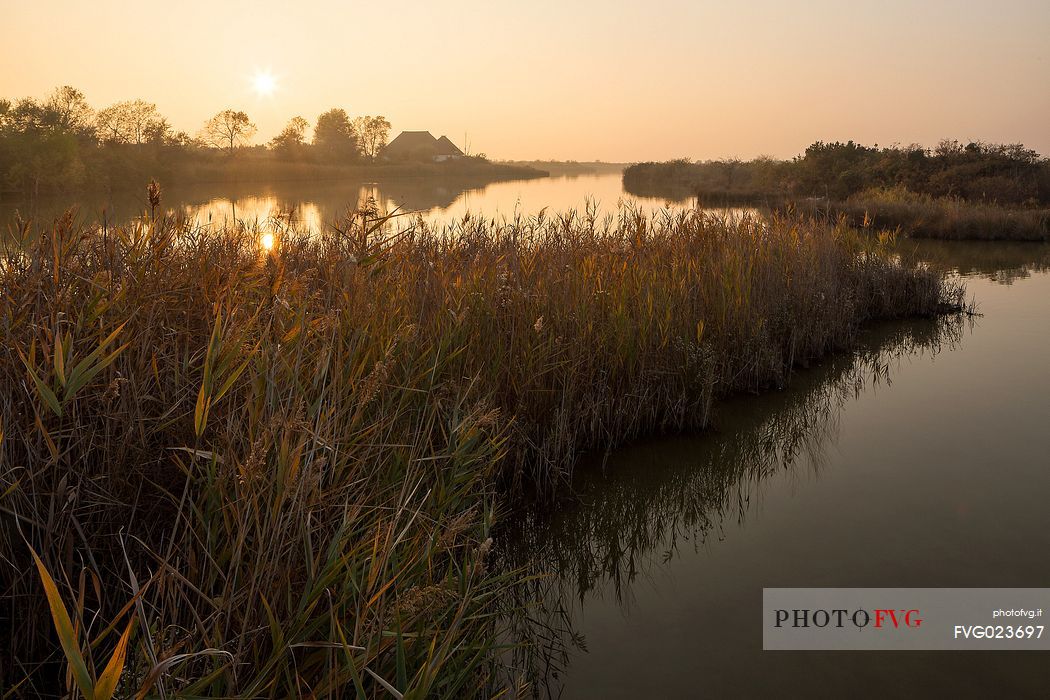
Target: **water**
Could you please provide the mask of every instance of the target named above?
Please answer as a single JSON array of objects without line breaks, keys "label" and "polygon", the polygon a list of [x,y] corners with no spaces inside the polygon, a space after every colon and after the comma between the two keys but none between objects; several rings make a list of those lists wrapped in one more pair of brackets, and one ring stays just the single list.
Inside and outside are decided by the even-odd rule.
[{"label": "water", "polygon": [[[493,183],[483,186],[456,180],[409,178],[368,183],[349,181],[296,182],[234,185],[216,184],[165,188],[161,204],[167,213],[178,214],[203,224],[220,224],[234,219],[265,224],[271,217],[292,215],[303,227],[317,231],[342,218],[347,211],[363,206],[371,196],[384,211],[418,212],[431,223],[440,224],[462,218],[466,213],[492,218],[512,218],[516,213],[535,214],[545,207],[552,213],[572,209],[583,210],[588,200],[596,203],[603,212],[615,212],[619,201],[632,203],[646,209],[684,205],[689,199],[631,196],[623,191],[619,172],[593,175],[565,176]],[[89,221],[105,219],[112,223],[124,223],[149,209],[144,189],[140,192],[88,193],[77,197],[81,219]],[[41,220],[50,220],[62,214],[72,199],[66,195],[0,203],[0,222],[11,222],[17,212]]]},{"label": "water", "polygon": [[760,630],[762,587],[1045,587],[1050,581],[1050,355],[1050,248],[1040,245],[907,242],[906,247],[964,277],[982,317],[877,324],[865,333],[860,351],[799,372],[788,391],[732,399],[719,407],[713,431],[697,436],[655,440],[614,451],[604,466],[597,460],[580,470],[577,501],[546,517],[532,517],[522,528],[524,559],[532,570],[556,575],[535,585],[543,603],[530,621],[519,620],[521,637],[536,643],[537,654],[517,661],[540,669],[540,694],[568,698],[700,697],[1048,697],[1050,664],[1041,652],[762,652]]}]

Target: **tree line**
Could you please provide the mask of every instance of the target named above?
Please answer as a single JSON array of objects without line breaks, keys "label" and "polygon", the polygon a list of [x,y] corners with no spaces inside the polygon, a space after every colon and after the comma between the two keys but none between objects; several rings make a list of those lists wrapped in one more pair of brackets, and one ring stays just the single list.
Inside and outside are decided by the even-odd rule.
[{"label": "tree line", "polygon": [[249,146],[258,129],[244,110],[224,109],[206,121],[195,135],[174,129],[154,104],[140,99],[119,102],[100,109],[93,108],[77,88],[62,85],[42,100],[24,98],[14,101],[0,98],[0,191],[28,193],[75,189],[89,183],[107,185],[141,182],[143,178],[178,172],[187,176],[193,169],[219,171],[235,152],[257,160],[264,159],[323,165],[348,165],[373,162],[387,142],[391,124],[382,116],[351,117],[343,108],[333,108],[318,116],[311,138],[307,137],[312,125],[300,115],[292,118],[281,132],[265,145]]},{"label": "tree line", "polygon": [[804,153],[787,161],[765,157],[747,161],[732,159],[698,162],[682,159],[661,163],[639,163],[624,171],[624,186],[633,193],[661,196],[677,195],[737,198],[802,196],[844,200],[855,194],[874,189],[901,188],[920,194],[1012,205],[1050,204],[1050,161],[1022,144],[997,144],[975,141],[943,140],[932,149],[918,145],[883,147],[862,145],[851,140],[846,142],[815,142]]}]

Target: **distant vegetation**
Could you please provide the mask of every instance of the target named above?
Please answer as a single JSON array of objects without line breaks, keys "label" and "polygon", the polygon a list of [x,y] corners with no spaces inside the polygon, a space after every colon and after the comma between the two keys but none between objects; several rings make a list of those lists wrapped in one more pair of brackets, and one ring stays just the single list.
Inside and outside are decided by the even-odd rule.
[{"label": "distant vegetation", "polygon": [[77,89],[64,85],[41,102],[28,98],[15,101],[0,99],[0,194],[34,195],[40,193],[136,186],[152,178],[166,183],[225,181],[316,179],[357,175],[383,166],[385,174],[475,174],[503,177],[539,176],[544,173],[494,165],[481,158],[467,158],[447,163],[410,163],[384,164],[379,154],[389,138],[390,123],[381,116],[352,117],[344,110],[336,107],[318,116],[310,138],[310,123],[302,117],[293,117],[284,129],[266,145],[249,146],[257,129],[246,112],[225,108],[204,123],[196,135],[174,130],[154,104],[139,100],[126,101],[95,110]]},{"label": "distant vegetation", "polygon": [[320,697],[352,691],[360,697],[486,697],[516,675],[499,676],[497,644],[512,578],[490,569],[491,532],[501,504],[525,492],[550,494],[565,487],[580,451],[615,444],[642,433],[707,425],[712,401],[731,392],[782,385],[795,365],[851,345],[861,322],[956,309],[960,295],[937,271],[908,265],[873,237],[806,218],[726,220],[692,210],[644,217],[627,209],[603,222],[592,212],[493,223],[469,218],[444,231],[420,226],[396,235],[373,212],[361,211],[322,236],[305,236],[281,226],[200,231],[161,215],[159,190],[150,188],[151,213],[126,229],[79,229],[68,219],[12,232],[0,254],[0,582],[4,619],[19,621],[4,634],[0,685],[30,695],[63,691],[63,668],[88,697],[149,695],[227,697]]},{"label": "distant vegetation", "polygon": [[693,163],[687,160],[632,165],[624,171],[624,187],[634,194],[673,197],[699,197],[702,202],[764,202],[777,205],[793,201],[813,209],[818,199],[835,212],[850,214],[859,225],[868,214],[877,226],[899,226],[918,236],[964,237],[1044,239],[1050,236],[1046,206],[1050,206],[1050,161],[1024,146],[942,141],[934,150],[916,146],[879,148],[850,143],[814,143],[803,154],[787,162],[764,158],[749,161],[725,160]]},{"label": "distant vegetation", "polygon": [[619,163],[599,161],[574,161],[538,160],[500,161],[509,165],[535,168],[548,172],[554,176],[564,176],[587,175],[615,173],[620,173],[627,167],[628,163]]},{"label": "distant vegetation", "polygon": [[913,192],[934,197],[950,197],[1003,205],[1050,204],[1050,161],[1020,144],[1001,145],[972,142],[964,145],[956,141],[943,141],[933,150],[916,145],[905,147],[868,147],[850,141],[846,143],[813,143],[802,155],[786,162],[764,157],[746,162],[734,159],[700,162],[678,160],[662,163],[641,163],[627,167],[623,183],[634,192],[643,193],[650,189],[678,187],[692,195],[700,195],[824,197],[840,201],[868,189],[902,187]]}]

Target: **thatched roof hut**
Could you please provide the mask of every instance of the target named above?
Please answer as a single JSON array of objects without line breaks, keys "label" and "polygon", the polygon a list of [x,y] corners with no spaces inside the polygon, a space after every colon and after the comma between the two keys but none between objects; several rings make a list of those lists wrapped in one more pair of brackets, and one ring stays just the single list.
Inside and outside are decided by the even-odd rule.
[{"label": "thatched roof hut", "polygon": [[384,148],[381,155],[385,158],[392,160],[431,160],[440,161],[465,155],[446,135],[436,139],[429,131],[403,131]]}]

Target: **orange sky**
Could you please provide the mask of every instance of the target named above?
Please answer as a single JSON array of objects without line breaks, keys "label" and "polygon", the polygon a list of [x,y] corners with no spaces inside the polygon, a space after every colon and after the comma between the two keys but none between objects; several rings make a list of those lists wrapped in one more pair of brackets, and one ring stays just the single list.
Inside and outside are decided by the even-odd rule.
[{"label": "orange sky", "polygon": [[[258,140],[268,140],[296,113],[312,122],[321,111],[336,105],[353,114],[385,114],[394,129],[428,129],[462,144],[466,132],[471,150],[491,157],[626,160],[796,154],[814,140],[856,139],[866,143],[934,143],[942,137],[1025,143],[1050,155],[1050,4],[1047,0],[790,2],[564,0],[353,3],[346,2],[204,1],[165,2],[3,0],[3,40],[0,44],[0,97],[43,96],[60,83],[75,85],[96,108],[131,97],[154,101],[176,128],[195,133],[206,118],[223,107],[243,108],[259,126]],[[274,97],[254,93],[251,78],[259,70],[271,70],[279,82]]]}]

